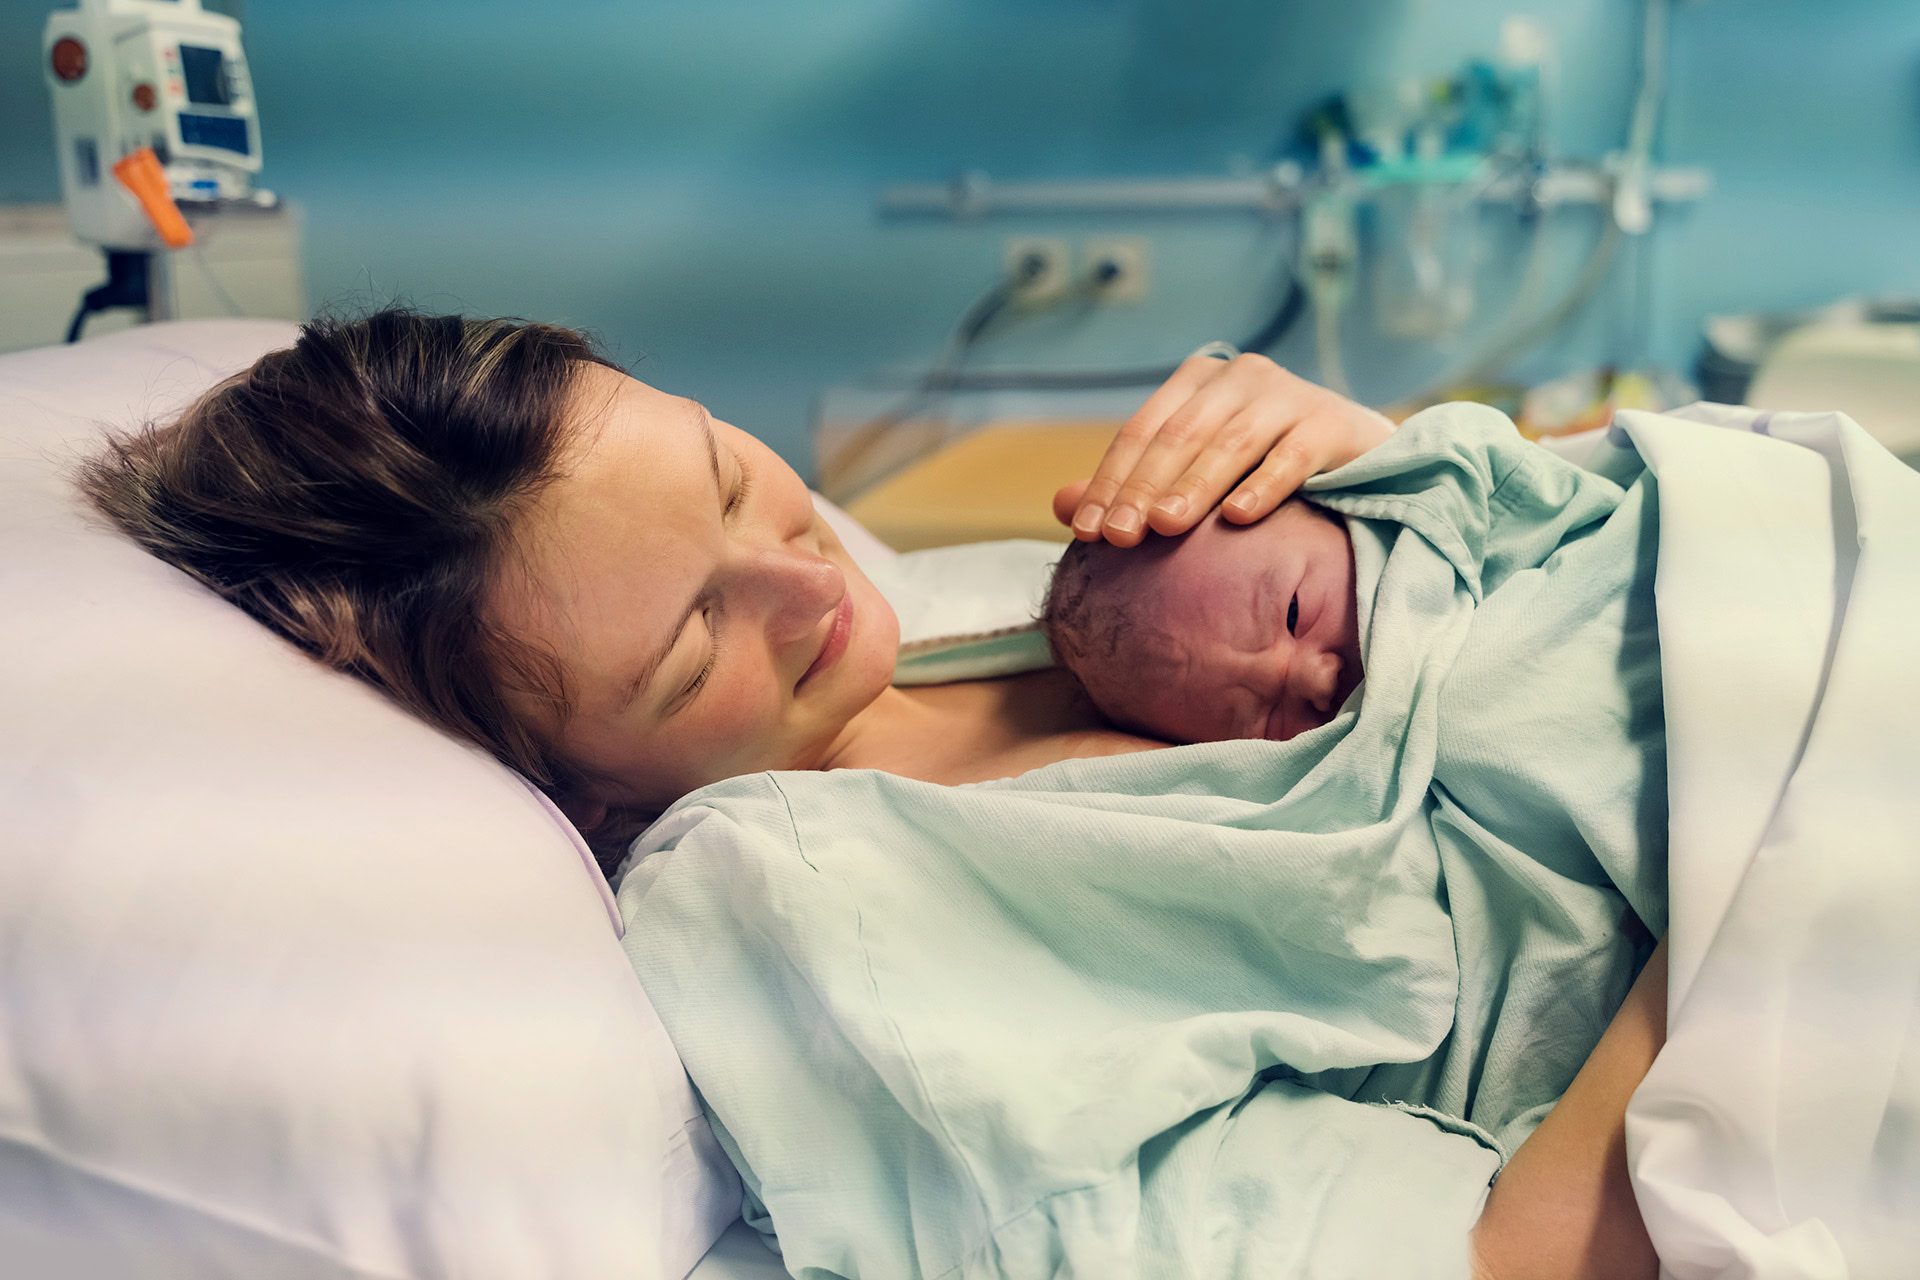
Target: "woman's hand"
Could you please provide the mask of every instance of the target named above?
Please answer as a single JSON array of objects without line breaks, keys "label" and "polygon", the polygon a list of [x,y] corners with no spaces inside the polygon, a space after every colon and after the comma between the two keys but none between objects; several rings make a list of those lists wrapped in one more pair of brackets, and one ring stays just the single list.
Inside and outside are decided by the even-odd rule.
[{"label": "woman's hand", "polygon": [[1054,497],[1054,513],[1081,540],[1104,538],[1119,546],[1136,546],[1150,529],[1168,536],[1188,531],[1232,491],[1223,508],[1229,521],[1252,524],[1272,511],[1310,475],[1340,466],[1387,438],[1394,428],[1384,416],[1296,376],[1263,355],[1247,353],[1226,361],[1201,355],[1188,359],[1119,430],[1092,479],[1063,487]]}]

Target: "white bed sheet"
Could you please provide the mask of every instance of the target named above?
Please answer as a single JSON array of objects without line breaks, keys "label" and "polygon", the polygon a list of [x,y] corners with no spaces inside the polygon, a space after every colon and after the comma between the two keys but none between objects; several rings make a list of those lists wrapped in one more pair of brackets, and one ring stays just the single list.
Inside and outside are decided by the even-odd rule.
[{"label": "white bed sheet", "polygon": [[[1668,1041],[1627,1110],[1627,1143],[1638,1202],[1670,1280],[1863,1280],[1920,1275],[1920,838],[1920,721],[1920,670],[1912,637],[1920,625],[1920,479],[1845,417],[1698,406],[1666,418],[1622,412],[1621,424],[1657,476],[1662,494],[1658,601],[1669,738],[1671,901]],[[1693,417],[1731,430],[1705,433],[1672,417]]]}]

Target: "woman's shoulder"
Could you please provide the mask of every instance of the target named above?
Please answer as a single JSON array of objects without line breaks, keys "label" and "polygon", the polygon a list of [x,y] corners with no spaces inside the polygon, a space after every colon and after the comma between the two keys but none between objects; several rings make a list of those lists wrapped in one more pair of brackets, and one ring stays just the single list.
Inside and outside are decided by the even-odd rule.
[{"label": "woman's shoulder", "polygon": [[621,882],[645,859],[687,846],[711,846],[716,843],[789,843],[793,835],[792,815],[773,773],[761,772],[724,779],[700,788],[679,799],[635,837],[615,878]]}]

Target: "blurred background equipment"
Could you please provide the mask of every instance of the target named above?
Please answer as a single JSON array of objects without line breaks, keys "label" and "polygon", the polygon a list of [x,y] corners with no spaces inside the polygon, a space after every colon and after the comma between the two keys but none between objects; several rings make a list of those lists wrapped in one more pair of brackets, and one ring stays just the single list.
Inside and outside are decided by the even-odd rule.
[{"label": "blurred background equipment", "polygon": [[[1575,430],[1620,407],[1663,408],[1695,398],[1685,380],[1665,370],[1628,368],[1634,349],[1536,388],[1506,381],[1509,368],[1583,316],[1626,266],[1645,270],[1647,240],[1665,209],[1699,200],[1711,189],[1705,169],[1656,165],[1653,150],[1667,82],[1669,0],[1638,0],[1636,53],[1615,152],[1583,159],[1559,156],[1546,127],[1555,72],[1552,38],[1540,22],[1518,14],[1502,20],[1496,49],[1467,59],[1449,74],[1362,83],[1309,104],[1269,168],[1244,175],[1003,181],[975,171],[946,184],[896,184],[880,193],[880,214],[890,220],[935,217],[966,224],[1007,216],[1254,217],[1291,242],[1290,270],[1276,281],[1246,283],[1271,298],[1274,319],[1240,344],[1244,350],[1270,352],[1309,311],[1313,361],[1302,372],[1340,393],[1382,402],[1377,386],[1354,387],[1348,372],[1349,313],[1360,310],[1381,340],[1448,352],[1448,365],[1387,405],[1396,418],[1447,399],[1481,399],[1507,409],[1530,435]],[[1103,424],[1084,399],[1046,406],[1040,393],[1128,387],[1137,395],[1170,374],[1173,364],[1117,369],[960,370],[987,328],[963,317],[956,340],[896,407],[861,420],[858,393],[840,386],[822,398],[815,427],[816,483],[898,547],[932,545],[966,536],[1066,536],[1046,523],[1044,493],[1090,470],[1128,405]],[[1075,286],[1053,290],[1014,321],[1044,312],[1097,309],[1103,287],[1143,267],[1102,256],[1090,241]],[[1549,222],[1580,209],[1594,226],[1582,262],[1554,289],[1545,252]],[[1482,325],[1462,344],[1480,303],[1476,276],[1495,243],[1519,245],[1519,265]],[[962,406],[968,392],[1031,392],[1018,407]],[[1010,496],[1035,507],[1038,514],[1015,519],[1004,509]]]},{"label": "blurred background equipment", "polygon": [[[756,433],[805,475],[873,482],[984,424],[1122,421],[1180,355],[1210,338],[1261,351],[1310,379],[1336,363],[1358,399],[1402,414],[1437,396],[1478,395],[1553,424],[1651,387],[1731,398],[1698,354],[1710,316],[1789,316],[1846,297],[1918,297],[1920,4],[1759,0],[1348,0],[1337,6],[1218,0],[1199,18],[1189,0],[851,0],[815,7],[772,1],[591,0],[285,4],[200,0],[202,9],[236,17],[273,164],[252,178],[301,199],[299,232],[241,204],[213,218],[178,200],[196,246],[151,258],[156,311],[291,316],[405,300],[428,310],[541,318],[588,329],[642,377]],[[103,278],[99,248],[67,232],[44,23],[78,0],[0,6],[0,348],[59,340],[83,291]],[[1046,269],[976,330],[964,321],[1035,246]],[[889,414],[900,418],[865,455],[866,475],[836,464],[839,444]],[[146,313],[122,307],[86,320],[89,338]],[[1027,479],[1017,451],[999,485]],[[1324,195],[1312,244],[1304,208]]]},{"label": "blurred background equipment", "polygon": [[270,207],[275,198],[251,184],[261,165],[260,137],[252,85],[235,18],[202,10],[200,0],[79,0],[78,8],[50,13],[43,33],[44,75],[51,94],[55,142],[63,199],[75,236],[105,252],[109,280],[85,294],[67,332],[68,342],[77,341],[90,313],[110,308],[133,307],[153,318],[170,318],[171,288],[153,288],[154,255],[182,251],[196,242],[187,211],[203,216],[228,206]]},{"label": "blurred background equipment", "polygon": [[1824,319],[1792,329],[1766,350],[1748,390],[1748,403],[1779,410],[1837,410],[1848,414],[1881,443],[1912,466],[1920,467],[1920,301],[1909,301],[1902,309],[1889,304],[1863,307],[1866,317]]}]

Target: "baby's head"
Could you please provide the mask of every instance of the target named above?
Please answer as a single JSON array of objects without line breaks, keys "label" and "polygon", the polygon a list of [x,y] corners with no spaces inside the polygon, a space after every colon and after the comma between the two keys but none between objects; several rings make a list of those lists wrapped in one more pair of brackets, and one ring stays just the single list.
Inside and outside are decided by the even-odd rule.
[{"label": "baby's head", "polygon": [[1128,550],[1099,541],[1074,543],[1054,574],[1042,621],[1058,660],[1076,676],[1100,711],[1116,724],[1178,743],[1254,737],[1281,741],[1330,721],[1362,677],[1351,543],[1341,517],[1295,497],[1252,526],[1234,525],[1215,513],[1180,538],[1153,537]]}]

